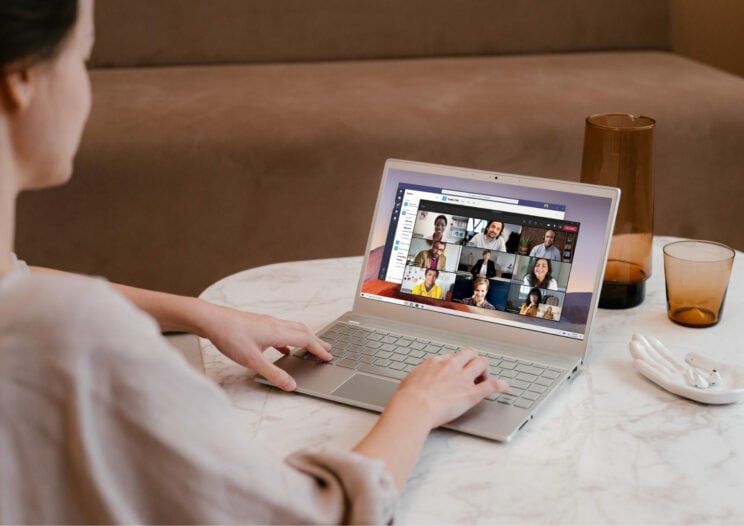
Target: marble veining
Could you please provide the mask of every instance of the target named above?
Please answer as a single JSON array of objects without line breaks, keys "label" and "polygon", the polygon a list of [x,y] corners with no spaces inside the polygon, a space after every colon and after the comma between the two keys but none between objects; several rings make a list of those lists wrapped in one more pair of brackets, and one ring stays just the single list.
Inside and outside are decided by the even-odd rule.
[{"label": "marble veining", "polygon": [[[737,254],[722,321],[716,327],[690,330],[667,320],[661,248],[670,238],[655,238],[654,264],[645,302],[635,309],[597,312],[586,368],[510,443],[502,444],[441,429],[431,433],[398,507],[398,524],[655,524],[744,523],[744,403],[725,406],[709,406],[682,399],[657,387],[635,371],[626,345],[634,332],[654,334],[681,355],[692,350],[744,366],[744,349],[738,328],[744,326],[744,254]],[[308,445],[351,449],[375,421],[374,413],[304,396],[280,392],[252,382],[253,373],[227,360],[207,340],[200,341],[206,373],[226,389],[248,434],[281,456]],[[362,261],[361,257],[274,264],[237,273],[210,286],[201,297],[207,301],[303,322],[317,330],[351,308]]]}]

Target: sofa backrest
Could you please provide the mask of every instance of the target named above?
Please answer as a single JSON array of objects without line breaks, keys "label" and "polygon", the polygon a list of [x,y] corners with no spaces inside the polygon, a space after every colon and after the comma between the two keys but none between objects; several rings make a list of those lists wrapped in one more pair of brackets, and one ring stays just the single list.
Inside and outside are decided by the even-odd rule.
[{"label": "sofa backrest", "polygon": [[92,67],[120,67],[292,61],[315,61],[388,58],[561,52],[580,50],[670,49],[670,0],[103,0],[96,3],[97,41],[92,60]]}]

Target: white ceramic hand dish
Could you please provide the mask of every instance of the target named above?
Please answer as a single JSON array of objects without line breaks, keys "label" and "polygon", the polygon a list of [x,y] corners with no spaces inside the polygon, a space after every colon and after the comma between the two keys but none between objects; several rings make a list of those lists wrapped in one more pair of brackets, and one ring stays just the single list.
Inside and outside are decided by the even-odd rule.
[{"label": "white ceramic hand dish", "polygon": [[635,368],[648,379],[674,394],[706,404],[730,404],[744,398],[744,368],[717,362],[697,353],[691,352],[686,355],[684,361],[676,356],[655,337],[634,334],[629,346]]}]

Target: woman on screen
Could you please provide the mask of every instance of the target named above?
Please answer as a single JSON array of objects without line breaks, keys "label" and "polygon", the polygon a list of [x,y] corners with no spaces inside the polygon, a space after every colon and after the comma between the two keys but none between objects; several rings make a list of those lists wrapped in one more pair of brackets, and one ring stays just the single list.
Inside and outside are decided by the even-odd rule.
[{"label": "woman on screen", "polygon": [[539,306],[542,302],[542,294],[539,288],[532,288],[529,292],[527,298],[525,302],[522,306],[520,310],[520,315],[528,316],[533,317],[537,317]]},{"label": "woman on screen", "polygon": [[524,276],[523,283],[526,285],[537,288],[553,290],[558,290],[557,281],[552,276],[552,269],[550,260],[543,258],[536,259],[532,268],[529,273]]},{"label": "woman on screen", "polygon": [[486,300],[486,295],[490,286],[489,280],[485,278],[476,278],[473,283],[473,296],[462,301],[462,304],[474,306],[489,310],[495,310],[495,307]]}]

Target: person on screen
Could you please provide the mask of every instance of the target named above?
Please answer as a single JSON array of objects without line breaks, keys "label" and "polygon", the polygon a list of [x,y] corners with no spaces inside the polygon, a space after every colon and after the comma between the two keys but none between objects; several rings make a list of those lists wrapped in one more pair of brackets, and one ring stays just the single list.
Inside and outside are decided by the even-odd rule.
[{"label": "person on screen", "polygon": [[435,218],[434,225],[434,232],[428,236],[425,237],[426,240],[433,241],[445,241],[445,234],[447,227],[448,221],[446,215],[439,215]]},{"label": "person on screen", "polygon": [[547,320],[554,320],[555,316],[551,306],[549,305],[541,317]]},{"label": "person on screen", "polygon": [[436,280],[439,274],[439,271],[435,269],[427,269],[425,272],[425,279],[421,282],[413,287],[412,294],[436,299],[443,299],[443,291],[441,287],[436,284]]},{"label": "person on screen", "polygon": [[401,381],[378,420],[351,451],[312,443],[284,459],[247,436],[245,422],[219,385],[187,363],[160,331],[188,330],[211,340],[227,357],[267,377],[277,388],[295,390],[295,380],[264,357],[263,352],[271,348],[287,355],[293,347],[303,347],[322,360],[332,360],[331,348],[303,324],[219,306],[198,299],[115,285],[101,279],[28,266],[13,253],[16,203],[21,192],[62,185],[73,175],[73,161],[91,105],[90,83],[86,66],[94,41],[94,0],[1,0],[0,5],[0,409],[0,524],[311,524],[391,524],[403,488],[430,431],[453,420],[486,397],[509,389],[506,384],[489,376],[489,362],[472,348],[425,359]]},{"label": "person on screen", "polygon": [[488,279],[481,277],[474,279],[473,286],[473,296],[469,298],[466,298],[461,302],[466,305],[470,305],[489,310],[495,310],[495,307],[486,300],[486,295],[489,289],[490,283]]},{"label": "person on screen", "polygon": [[536,257],[545,258],[553,260],[561,260],[561,255],[559,250],[554,245],[555,238],[556,234],[554,230],[545,230],[543,243],[539,244],[532,248],[529,255],[532,257]]},{"label": "person on screen", "polygon": [[521,315],[533,317],[537,317],[539,306],[542,301],[542,294],[539,288],[532,288],[529,292],[527,298],[525,302],[522,306],[520,310]]},{"label": "person on screen", "polygon": [[443,270],[446,264],[446,257],[444,253],[446,247],[446,243],[442,241],[435,241],[431,249],[419,251],[414,260],[414,266],[430,269]]},{"label": "person on screen", "polygon": [[532,268],[529,273],[524,276],[523,283],[529,286],[543,289],[556,290],[558,289],[557,282],[552,276],[552,267],[549,259],[542,258],[536,259]]},{"label": "person on screen", "polygon": [[491,250],[506,251],[506,246],[505,241],[502,236],[502,232],[504,227],[504,223],[500,221],[492,220],[488,224],[484,232],[476,234],[468,243],[468,245]]},{"label": "person on screen", "polygon": [[484,250],[482,254],[482,259],[480,259],[473,265],[472,270],[473,278],[482,277],[490,278],[496,276],[496,268],[494,263],[490,259],[490,250]]}]

